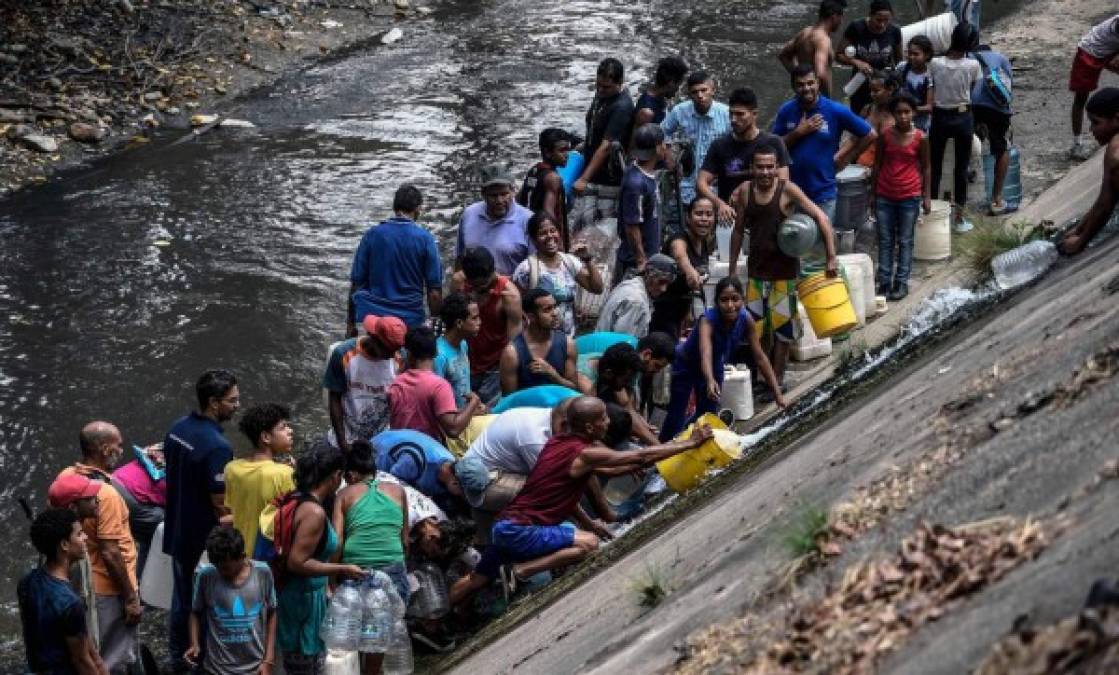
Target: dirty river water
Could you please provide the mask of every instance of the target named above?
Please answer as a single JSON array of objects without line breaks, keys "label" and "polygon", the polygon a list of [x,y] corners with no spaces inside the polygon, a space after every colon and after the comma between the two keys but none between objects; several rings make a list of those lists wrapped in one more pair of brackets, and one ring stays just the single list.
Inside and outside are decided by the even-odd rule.
[{"label": "dirty river water", "polygon": [[[326,346],[342,336],[349,261],[364,229],[388,214],[393,191],[401,182],[416,182],[427,196],[424,222],[436,232],[446,254],[453,239],[452,222],[462,206],[476,198],[473,168],[482,161],[502,160],[523,171],[534,159],[536,133],[547,125],[582,131],[595,66],[607,54],[623,58],[632,94],[661,54],[676,53],[716,74],[722,93],[747,83],[760,93],[763,120],[768,121],[788,90],[786,76],[772,55],[793,30],[813,18],[817,2],[703,1],[697,3],[584,1],[559,3],[494,0],[441,3],[429,18],[403,24],[404,39],[388,48],[373,44],[283,78],[276,85],[230,104],[224,113],[252,121],[258,128],[218,130],[191,142],[170,145],[183,131],[168,131],[149,145],[122,153],[0,201],[0,516],[10,524],[8,554],[0,557],[0,584],[5,588],[0,636],[17,638],[14,580],[34,563],[17,497],[41,503],[51,477],[77,456],[76,431],[88,419],[104,418],[120,425],[127,444],[159,440],[173,420],[191,407],[193,381],[206,367],[228,367],[238,372],[244,405],[276,399],[292,406],[302,440],[326,428],[319,383]],[[1006,14],[1016,3],[998,3],[989,14]],[[852,16],[862,15],[866,2],[852,2]],[[912,19],[912,7],[900,6],[903,20]]]}]

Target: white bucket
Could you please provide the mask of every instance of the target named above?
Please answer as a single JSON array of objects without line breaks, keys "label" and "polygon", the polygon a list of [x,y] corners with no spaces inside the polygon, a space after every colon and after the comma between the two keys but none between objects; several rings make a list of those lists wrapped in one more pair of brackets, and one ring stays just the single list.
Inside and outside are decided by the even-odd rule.
[{"label": "white bucket", "polygon": [[148,556],[141,574],[139,593],[143,602],[151,606],[170,611],[172,600],[173,575],[172,558],[163,552],[163,545],[164,523],[159,523],[153,535]]},{"label": "white bucket", "polygon": [[356,651],[346,651],[329,649],[325,657],[323,673],[326,675],[360,675],[361,671],[361,665],[359,653]]},{"label": "white bucket", "polygon": [[950,220],[951,206],[948,202],[940,200],[932,200],[930,214],[921,214],[917,221],[913,256],[916,260],[935,261],[947,259],[951,254],[951,233]]},{"label": "white bucket", "polygon": [[909,42],[914,36],[925,35],[931,41],[935,53],[942,53],[947,51],[951,41],[951,35],[959,22],[957,16],[951,12],[947,12],[901,27],[903,42],[902,49],[903,55],[906,51]]},{"label": "white bucket", "polygon": [[862,253],[854,253],[837,256],[837,260],[846,279],[849,293],[859,326],[865,325],[867,319],[874,316],[875,312],[874,295],[874,265],[869,255]]},{"label": "white bucket", "polygon": [[828,356],[832,353],[832,343],[831,338],[817,338],[806,311],[799,311],[797,315],[797,321],[800,327],[800,338],[790,346],[790,354],[793,360],[800,362],[807,361]]},{"label": "white bucket", "polygon": [[737,369],[732,366],[727,366],[725,372],[722,388],[721,407],[731,410],[736,421],[747,420],[754,415],[751,382],[751,374],[748,367]]}]

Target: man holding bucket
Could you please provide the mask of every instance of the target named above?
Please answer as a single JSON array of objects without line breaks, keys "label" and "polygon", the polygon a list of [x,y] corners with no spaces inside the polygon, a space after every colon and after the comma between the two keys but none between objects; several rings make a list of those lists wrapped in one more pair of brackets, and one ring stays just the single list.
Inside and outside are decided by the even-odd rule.
[{"label": "man holding bucket", "polygon": [[728,276],[735,276],[744,230],[750,229],[746,304],[763,338],[768,334],[770,341],[768,356],[778,381],[782,380],[790,345],[796,338],[795,332],[797,309],[796,285],[799,272],[799,259],[787,254],[778,247],[778,232],[781,224],[796,208],[806,213],[817,223],[826,253],[826,273],[829,278],[837,276],[838,265],[830,219],[824,211],[810,200],[800,188],[778,176],[778,158],[773,148],[757,149],[753,157],[752,179],[742,184],[735,194],[736,223],[731,235]]}]

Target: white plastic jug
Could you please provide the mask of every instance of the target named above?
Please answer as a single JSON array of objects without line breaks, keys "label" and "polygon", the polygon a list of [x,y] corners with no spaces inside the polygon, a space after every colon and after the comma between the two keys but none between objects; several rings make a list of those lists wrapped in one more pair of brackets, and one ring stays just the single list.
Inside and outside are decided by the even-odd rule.
[{"label": "white plastic jug", "polygon": [[359,653],[356,651],[345,651],[329,649],[326,655],[324,667],[324,675],[360,675],[361,667]]},{"label": "white plastic jug", "polygon": [[832,352],[832,342],[830,337],[821,339],[817,337],[805,310],[797,313],[797,321],[800,327],[800,338],[791,345],[790,354],[794,361],[802,362],[829,356]]},{"label": "white plastic jug", "polygon": [[740,369],[730,366],[726,366],[722,387],[721,406],[732,411],[736,421],[748,420],[754,415],[751,382],[751,374],[749,368],[744,366]]},{"label": "white plastic jug", "polygon": [[917,260],[930,261],[946,260],[951,254],[951,235],[950,218],[951,206],[949,202],[941,200],[932,200],[929,214],[921,214],[917,220],[913,256]]},{"label": "white plastic jug", "polygon": [[869,255],[862,253],[838,255],[837,260],[842,269],[847,281],[849,293],[859,326],[865,325],[867,319],[874,316],[876,307],[874,299],[875,292],[874,281],[874,265]]},{"label": "white plastic jug", "polygon": [[172,558],[163,552],[163,545],[164,523],[159,523],[153,535],[148,555],[144,568],[141,573],[139,593],[143,602],[151,606],[170,611],[173,589],[173,575]]}]

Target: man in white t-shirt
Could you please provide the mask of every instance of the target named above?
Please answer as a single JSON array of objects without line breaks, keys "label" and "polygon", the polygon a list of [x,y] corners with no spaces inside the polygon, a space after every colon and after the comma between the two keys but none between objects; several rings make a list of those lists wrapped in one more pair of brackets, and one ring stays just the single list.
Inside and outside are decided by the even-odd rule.
[{"label": "man in white t-shirt", "polygon": [[395,355],[403,345],[407,328],[403,321],[395,317],[380,317],[369,315],[362,322],[367,335],[339,342],[332,348],[322,380],[323,387],[328,393],[328,410],[331,422],[331,433],[327,435],[342,451],[347,451],[351,441],[358,438],[368,439],[387,426],[389,410],[387,392],[396,375]]},{"label": "man in white t-shirt", "polygon": [[520,490],[535,464],[541,451],[550,438],[565,429],[567,411],[571,398],[552,408],[525,407],[508,410],[497,416],[471,445],[461,459],[455,463],[455,471],[467,501],[471,505],[481,544],[488,540],[489,530],[495,516]]}]

